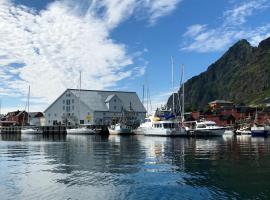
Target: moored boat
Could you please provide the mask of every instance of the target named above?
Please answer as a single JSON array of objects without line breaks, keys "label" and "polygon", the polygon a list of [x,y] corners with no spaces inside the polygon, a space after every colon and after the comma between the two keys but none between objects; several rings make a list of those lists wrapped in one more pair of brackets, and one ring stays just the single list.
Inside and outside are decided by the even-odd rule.
[{"label": "moored boat", "polygon": [[144,123],[142,123],[138,129],[135,131],[138,133],[140,133],[147,136],[187,136],[187,134],[186,130],[182,127],[180,125],[178,121],[174,120],[158,120],[158,118],[156,117],[148,117],[150,118],[146,118]]},{"label": "moored boat", "polygon": [[219,126],[213,121],[204,121],[200,122],[196,122],[196,125],[194,131],[195,136],[201,137],[202,136],[223,136],[226,130],[226,127]]},{"label": "moored boat", "polygon": [[44,132],[40,129],[36,128],[24,128],[21,130],[21,134],[41,134]]},{"label": "moored boat", "polygon": [[133,133],[133,132],[132,128],[122,123],[118,123],[114,125],[111,125],[108,129],[110,134],[115,135],[128,135]]},{"label": "moored boat", "polygon": [[251,136],[251,132],[250,128],[251,127],[246,126],[242,127],[236,130],[236,134],[238,135],[242,135]]}]

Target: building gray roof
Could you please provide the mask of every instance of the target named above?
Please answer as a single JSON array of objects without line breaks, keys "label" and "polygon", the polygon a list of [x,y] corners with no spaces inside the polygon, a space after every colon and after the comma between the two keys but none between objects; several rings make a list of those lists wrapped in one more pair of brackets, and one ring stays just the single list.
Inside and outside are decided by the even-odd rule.
[{"label": "building gray roof", "polygon": [[[121,101],[125,110],[130,110],[130,104],[134,112],[146,112],[145,108],[144,107],[136,93],[136,92],[113,91],[93,90],[85,90],[71,89],[67,89],[59,98],[64,94],[69,91],[70,92],[74,95],[79,98],[80,96],[80,100],[93,111],[104,111],[102,112],[108,111],[108,107],[106,106],[106,102],[110,101],[114,96],[117,96]],[[54,101],[44,112],[45,112],[55,103]]]},{"label": "building gray roof", "polygon": [[112,98],[116,96],[117,95],[114,94],[110,95],[106,98],[105,103],[109,102]]},{"label": "building gray roof", "polygon": [[86,104],[89,108],[95,111],[108,111],[108,107],[105,104],[115,96],[117,96],[122,102],[123,106],[125,110],[130,110],[130,105],[135,112],[146,112],[146,111],[139,98],[135,92],[112,91],[92,90],[81,90],[81,91],[73,89],[69,89],[70,93],[71,91],[75,96],[79,97],[79,93],[80,94],[80,98],[82,102]]}]

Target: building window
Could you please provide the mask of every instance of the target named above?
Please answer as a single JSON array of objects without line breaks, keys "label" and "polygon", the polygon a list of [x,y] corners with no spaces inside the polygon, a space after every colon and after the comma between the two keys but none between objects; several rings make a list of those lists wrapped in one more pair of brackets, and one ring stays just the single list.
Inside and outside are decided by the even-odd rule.
[{"label": "building window", "polygon": [[48,116],[49,117],[52,115],[49,113]]},{"label": "building window", "polygon": [[72,103],[74,103],[74,99],[72,99]]},{"label": "building window", "polygon": [[63,100],[63,104],[65,104],[65,100]]},{"label": "building window", "polygon": [[65,110],[65,106],[63,106],[63,110]]},{"label": "building window", "polygon": [[67,99],[66,101],[66,105],[70,105],[70,99]]},{"label": "building window", "polygon": [[80,124],[84,124],[84,120],[80,120]]},{"label": "building window", "polygon": [[116,102],[116,99],[114,99],[114,102]]},{"label": "building window", "polygon": [[114,110],[116,110],[116,106],[114,106]]},{"label": "building window", "polygon": [[68,105],[66,108],[67,113],[68,112],[70,112],[70,107]]},{"label": "building window", "polygon": [[103,116],[106,116],[106,113],[103,113]]},{"label": "building window", "polygon": [[50,125],[50,120],[48,122]]},{"label": "building window", "polygon": [[54,116],[57,117],[57,115],[58,114],[54,113]]}]

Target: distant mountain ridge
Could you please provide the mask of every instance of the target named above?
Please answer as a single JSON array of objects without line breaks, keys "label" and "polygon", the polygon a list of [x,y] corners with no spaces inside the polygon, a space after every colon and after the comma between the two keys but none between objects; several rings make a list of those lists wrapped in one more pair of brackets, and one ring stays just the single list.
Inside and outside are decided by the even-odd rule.
[{"label": "distant mountain ridge", "polygon": [[[199,75],[188,80],[185,84],[185,100],[187,109],[203,109],[211,101],[218,99],[230,100],[236,103],[240,103],[251,104],[259,102],[265,98],[270,96],[270,38],[267,38],[260,43],[257,47],[252,47],[247,40],[240,40],[235,44],[217,61],[209,66],[207,70]],[[168,107],[172,108],[172,94],[167,103]]]}]

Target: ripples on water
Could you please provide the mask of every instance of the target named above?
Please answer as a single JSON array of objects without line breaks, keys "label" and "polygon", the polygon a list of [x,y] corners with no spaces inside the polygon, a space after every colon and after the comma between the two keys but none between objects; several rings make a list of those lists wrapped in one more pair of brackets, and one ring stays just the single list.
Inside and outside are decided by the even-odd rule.
[{"label": "ripples on water", "polygon": [[127,137],[119,136],[111,136],[107,138],[96,136],[63,136],[49,137],[25,135],[6,135],[2,134],[0,140],[0,199],[108,199],[270,199],[270,138],[251,138],[244,137],[201,139],[189,138],[175,138],[132,136]]}]

